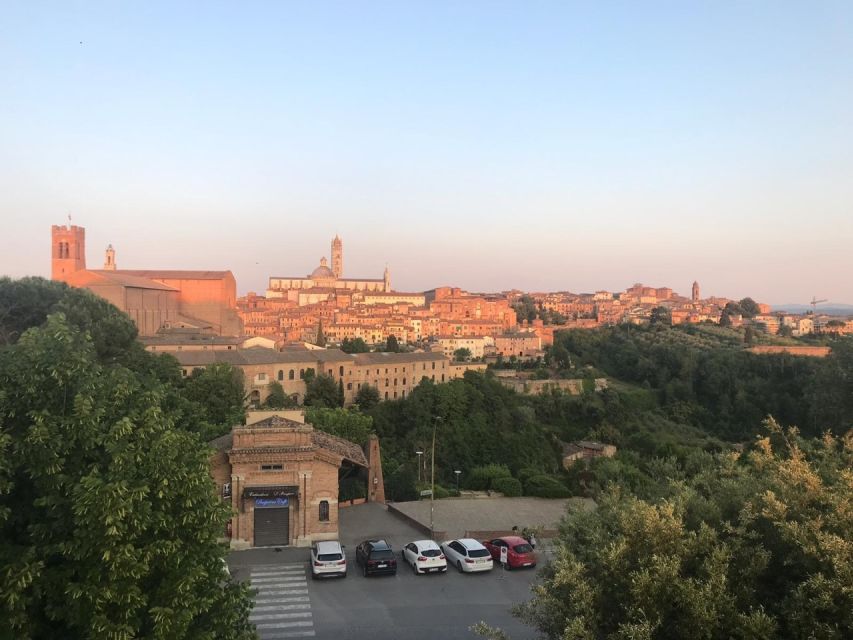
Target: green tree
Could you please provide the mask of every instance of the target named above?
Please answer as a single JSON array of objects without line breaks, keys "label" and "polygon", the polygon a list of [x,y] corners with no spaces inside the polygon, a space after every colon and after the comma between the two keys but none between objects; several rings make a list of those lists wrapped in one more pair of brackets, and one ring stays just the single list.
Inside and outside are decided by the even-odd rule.
[{"label": "green tree", "polygon": [[342,351],[349,354],[360,353],[366,353],[370,351],[369,347],[362,338],[358,337],[351,340],[348,338],[344,338],[340,347]]},{"label": "green tree", "polygon": [[461,362],[468,361],[471,357],[471,353],[470,349],[466,348],[459,348],[454,351],[454,359]]},{"label": "green tree", "polygon": [[212,424],[228,427],[245,422],[245,391],[243,371],[226,363],[215,363],[207,367],[195,369],[187,379],[184,390],[184,396],[198,405],[206,421]]},{"label": "green tree", "polygon": [[339,385],[335,381],[333,377],[327,374],[323,374],[313,377],[309,382],[306,371],[306,391],[304,403],[307,406],[332,408],[337,407],[341,407],[343,403],[340,396]]},{"label": "green tree", "polygon": [[322,318],[318,322],[317,334],[315,344],[321,347],[325,347],[327,342],[325,335],[323,331]]},{"label": "green tree", "polygon": [[524,321],[531,323],[537,318],[538,310],[534,301],[530,296],[525,294],[521,296],[513,307],[516,312],[517,319],[519,322]]},{"label": "green tree", "polygon": [[380,403],[380,394],[378,389],[375,386],[364,383],[357,392],[355,398],[355,403],[362,412],[368,412]]},{"label": "green tree", "polygon": [[398,340],[395,335],[389,335],[387,339],[384,351],[396,353],[400,351],[400,348]]},{"label": "green tree", "polygon": [[268,385],[268,394],[264,406],[271,409],[287,409],[295,407],[296,403],[293,398],[287,395],[279,382],[275,381],[271,381]]},{"label": "green tree", "polygon": [[653,327],[656,326],[672,326],[672,319],[670,310],[663,306],[658,306],[653,309],[650,316],[649,325]]},{"label": "green tree", "polygon": [[745,456],[728,455],[689,482],[673,480],[668,497],[654,501],[641,500],[616,487],[603,494],[595,511],[572,510],[561,527],[556,563],[545,570],[543,584],[534,587],[534,600],[518,606],[514,612],[548,638],[643,638],[651,640],[690,638],[819,638],[840,640],[853,634],[853,493],[853,435],[802,441],[794,429],[784,432],[772,421],[767,422],[769,433]]},{"label": "green tree", "polygon": [[747,297],[740,300],[738,304],[742,313],[745,318],[752,318],[761,313],[759,305],[750,297]]},{"label": "green tree", "polygon": [[373,433],[373,418],[356,411],[339,408],[311,407],[307,409],[305,415],[306,421],[316,428],[360,445],[365,446],[371,433]]},{"label": "green tree", "polygon": [[[0,638],[254,638],[248,616],[251,604],[245,587],[224,579],[222,565],[226,550],[218,540],[231,513],[216,494],[209,473],[208,452],[195,436],[178,427],[168,409],[168,389],[118,362],[123,359],[115,340],[82,329],[60,312],[48,316],[41,327],[29,329],[12,345],[0,349],[0,577]],[[124,318],[122,333],[133,334],[131,320]],[[110,349],[99,348],[96,340],[106,340]]]}]

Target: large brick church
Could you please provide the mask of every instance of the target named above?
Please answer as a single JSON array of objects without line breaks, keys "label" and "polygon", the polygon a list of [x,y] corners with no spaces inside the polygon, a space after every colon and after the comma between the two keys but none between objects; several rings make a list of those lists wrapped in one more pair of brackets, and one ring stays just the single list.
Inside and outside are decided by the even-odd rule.
[{"label": "large brick church", "polygon": [[161,329],[183,327],[220,335],[241,335],[242,325],[236,310],[236,282],[232,273],[227,271],[157,270],[121,270],[117,268],[115,251],[111,245],[106,249],[103,269],[86,269],[85,228],[71,224],[51,226],[51,268],[52,279],[89,290],[110,302],[130,316],[137,326],[141,336],[153,336]]}]

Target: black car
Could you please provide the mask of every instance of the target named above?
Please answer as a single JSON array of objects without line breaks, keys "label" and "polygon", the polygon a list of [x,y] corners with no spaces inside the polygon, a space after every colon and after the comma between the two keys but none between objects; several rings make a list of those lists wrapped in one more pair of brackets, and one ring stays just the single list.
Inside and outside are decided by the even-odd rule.
[{"label": "black car", "polygon": [[356,563],[362,567],[363,575],[366,576],[374,574],[396,574],[397,564],[392,548],[385,540],[367,540],[358,545],[356,549]]}]

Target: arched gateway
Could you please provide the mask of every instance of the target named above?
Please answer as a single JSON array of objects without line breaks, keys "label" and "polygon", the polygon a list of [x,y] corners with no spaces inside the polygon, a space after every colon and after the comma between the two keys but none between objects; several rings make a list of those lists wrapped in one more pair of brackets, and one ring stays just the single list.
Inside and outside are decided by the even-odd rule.
[{"label": "arched gateway", "polygon": [[315,429],[304,421],[300,411],[287,411],[254,422],[234,427],[230,433],[211,442],[215,452],[211,460],[212,474],[223,499],[230,501],[234,514],[230,523],[231,547],[236,548],[267,546],[308,546],[314,541],[338,538],[338,498],[339,478],[341,473],[361,472],[365,480],[368,500],[385,501],[377,441],[374,437],[369,444],[370,463],[359,445]]}]

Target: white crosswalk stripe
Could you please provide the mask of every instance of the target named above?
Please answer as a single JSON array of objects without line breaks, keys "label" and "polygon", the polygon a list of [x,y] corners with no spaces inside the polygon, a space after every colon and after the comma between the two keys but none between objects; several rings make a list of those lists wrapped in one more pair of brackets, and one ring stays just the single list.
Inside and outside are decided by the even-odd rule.
[{"label": "white crosswalk stripe", "polygon": [[250,621],[255,625],[261,640],[276,640],[288,638],[306,638],[315,636],[311,607],[307,586],[306,568],[304,564],[260,565],[251,569],[250,582],[254,597],[255,606],[250,615]]}]

